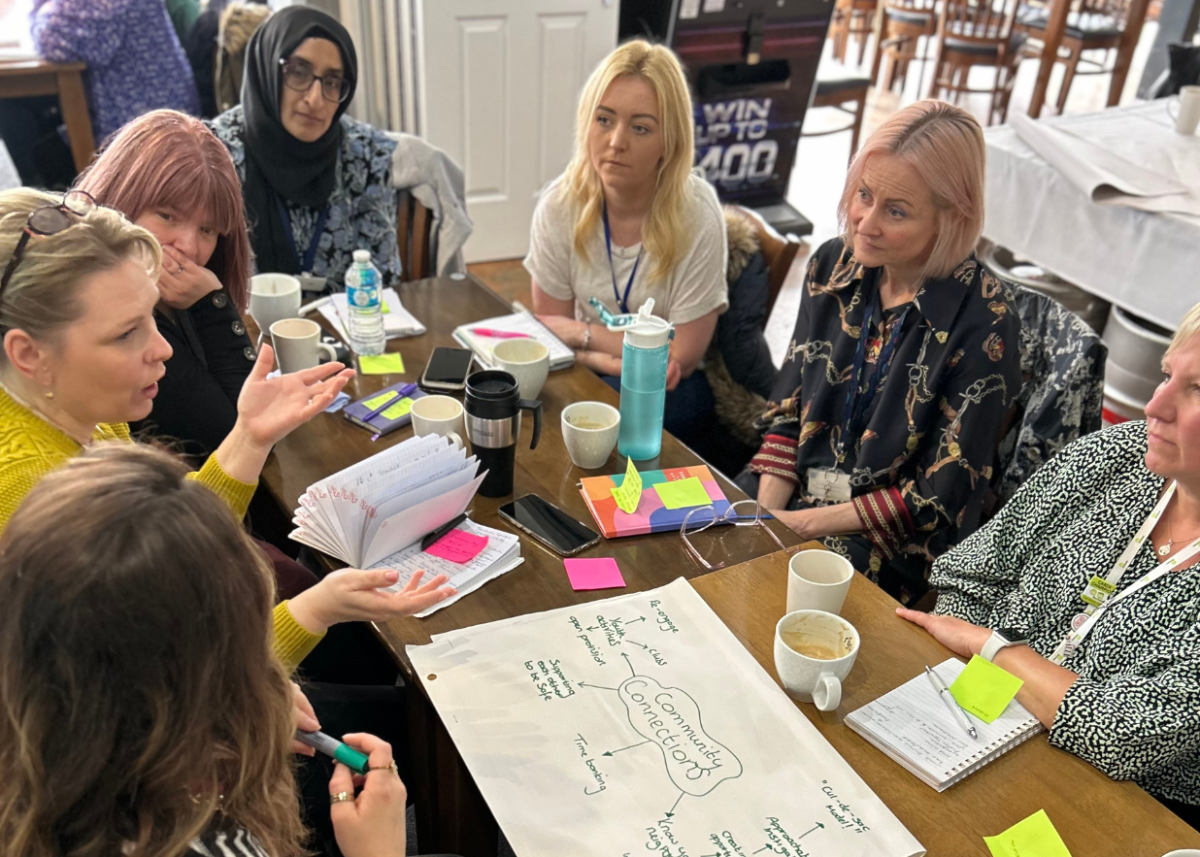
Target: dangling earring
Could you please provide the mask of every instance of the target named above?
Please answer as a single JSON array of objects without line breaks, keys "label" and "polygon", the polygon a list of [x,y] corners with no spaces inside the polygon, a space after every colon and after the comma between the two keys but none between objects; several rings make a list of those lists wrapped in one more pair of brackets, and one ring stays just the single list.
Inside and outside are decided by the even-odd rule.
[{"label": "dangling earring", "polygon": [[53,399],[54,395],[53,391],[46,391],[44,395],[48,399]]}]

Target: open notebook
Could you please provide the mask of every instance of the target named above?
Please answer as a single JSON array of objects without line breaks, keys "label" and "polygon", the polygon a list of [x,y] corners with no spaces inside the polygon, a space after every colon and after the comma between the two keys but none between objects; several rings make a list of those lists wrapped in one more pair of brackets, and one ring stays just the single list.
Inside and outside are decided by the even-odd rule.
[{"label": "open notebook", "polygon": [[505,340],[474,334],[472,328],[483,328],[515,333],[523,333],[543,343],[548,348],[551,370],[566,368],[574,364],[574,352],[556,336],[532,314],[527,312],[518,312],[510,315],[492,318],[460,326],[452,334],[454,339],[474,352],[478,360],[486,367],[492,368],[492,347]]},{"label": "open notebook", "polygon": [[311,485],[301,497],[292,522],[298,527],[288,537],[338,558],[357,569],[377,566],[383,558],[394,555],[465,511],[487,472],[479,473],[479,461],[440,436],[413,437]]},{"label": "open notebook", "polygon": [[399,582],[388,588],[390,592],[400,590],[417,570],[425,570],[424,582],[441,573],[448,577],[447,583],[458,591],[455,595],[416,615],[421,618],[450,605],[487,582],[519,566],[523,561],[520,552],[519,538],[515,534],[487,527],[467,519],[456,528],[471,534],[488,537],[488,543],[480,553],[466,563],[458,563],[423,552],[418,542],[379,561],[374,567],[394,569],[399,572]]},{"label": "open notebook", "polygon": [[[396,291],[390,287],[382,290],[381,295],[384,310],[383,317],[385,338],[392,339],[421,335],[426,332],[426,327],[403,306]],[[333,294],[330,301],[321,305],[319,311],[333,327],[344,342],[350,343],[347,325],[348,309],[348,300],[345,292]]]},{"label": "open notebook", "polygon": [[[1043,730],[1042,723],[1014,699],[999,718],[989,725],[971,714],[966,715],[978,731],[978,740],[972,740],[950,714],[924,672],[915,678],[848,715],[844,723],[940,793]],[[961,661],[952,658],[933,668],[948,687],[965,667]]]}]

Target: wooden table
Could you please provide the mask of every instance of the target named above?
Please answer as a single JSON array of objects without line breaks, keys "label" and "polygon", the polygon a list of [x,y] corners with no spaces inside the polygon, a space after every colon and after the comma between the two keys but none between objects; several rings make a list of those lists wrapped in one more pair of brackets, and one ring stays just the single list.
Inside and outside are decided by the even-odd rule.
[{"label": "wooden table", "polygon": [[[410,693],[414,782],[409,787],[417,795],[418,835],[422,850],[495,857],[496,826],[424,694]],[[521,533],[522,565],[425,619],[405,618],[378,625],[376,629],[409,680],[413,677],[404,647],[429,643],[430,635],[501,619],[610,597],[613,591],[574,592],[567,581],[561,558]],[[566,404],[592,399],[616,405],[620,397],[591,371],[577,366],[551,373],[541,393],[544,426],[537,450],[529,450],[533,420],[524,417],[516,456],[515,496],[535,492],[595,529],[594,522],[576,486],[582,476],[624,471],[625,464],[615,450],[606,469],[585,472],[571,464],[561,435],[561,413]],[[355,400],[397,381],[418,379],[434,346],[458,346],[450,334],[459,324],[509,313],[511,307],[477,281],[439,278],[405,283],[398,290],[404,306],[428,328],[424,336],[389,341],[389,350],[401,352],[407,372],[402,376],[357,376],[346,388]],[[309,485],[413,434],[411,428],[401,429],[372,444],[369,434],[337,414],[321,414],[276,445],[261,478],[281,506],[290,512]],[[604,540],[579,555],[616,557],[630,593],[664,585],[680,575],[691,578],[707,572],[686,553],[677,533]],[[666,433],[658,462],[644,465],[645,470],[702,463],[697,455]],[[514,530],[499,519],[496,509],[512,499],[475,497],[471,519],[493,528]],[[799,537],[774,520],[769,524],[785,545],[798,545]],[[714,475],[731,501],[745,497],[735,486],[714,470]],[[760,537],[751,541],[761,554],[769,540]],[[735,561],[752,559],[751,552]]]},{"label": "wooden table", "polygon": [[[1048,16],[1042,38],[1044,45],[1028,112],[1034,118],[1038,118],[1044,104],[1050,77],[1065,33],[1072,0],[1050,0]],[[1107,103],[1109,107],[1116,106],[1119,102],[1132,60],[1134,50],[1140,37],[1150,0],[1130,0],[1120,44],[1116,52],[1115,64],[1112,72]]]},{"label": "wooden table", "polygon": [[[863,642],[855,666],[843,685],[842,705],[834,712],[818,712],[813,704],[796,704],[927,850],[930,857],[964,857],[989,854],[981,836],[997,834],[1038,810],[1044,808],[1075,857],[1159,857],[1178,848],[1200,848],[1200,834],[1131,782],[1114,782],[1078,757],[1050,747],[1045,734],[1032,738],[940,795],[841,723],[849,713],[919,674],[925,664],[936,665],[952,654],[921,629],[894,616],[897,603],[857,572],[841,614],[859,630]],[[773,660],[774,627],[785,611],[787,556],[777,553],[698,578],[692,585],[761,664],[777,680]]]},{"label": "wooden table", "polygon": [[0,60],[0,98],[14,98],[57,94],[68,133],[74,163],[77,171],[81,171],[90,163],[95,151],[94,137],[81,73],[87,68],[84,63],[54,63],[38,58]]}]

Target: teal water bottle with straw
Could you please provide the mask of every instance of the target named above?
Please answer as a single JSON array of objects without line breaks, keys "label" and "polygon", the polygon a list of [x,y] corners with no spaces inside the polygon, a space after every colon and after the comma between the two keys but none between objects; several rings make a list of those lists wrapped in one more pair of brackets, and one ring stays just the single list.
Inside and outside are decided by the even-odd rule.
[{"label": "teal water bottle with straw", "polygon": [[661,449],[667,374],[669,358],[669,343],[673,336],[673,324],[653,315],[654,299],[648,299],[635,316],[620,317],[620,323],[609,327],[624,331],[621,380],[620,409],[621,420],[617,447],[621,454],[635,460],[655,459]]}]

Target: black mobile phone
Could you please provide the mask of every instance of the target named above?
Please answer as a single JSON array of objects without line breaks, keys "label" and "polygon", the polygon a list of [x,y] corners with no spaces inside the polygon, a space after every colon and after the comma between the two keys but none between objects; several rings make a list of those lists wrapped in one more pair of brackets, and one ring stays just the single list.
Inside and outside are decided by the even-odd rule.
[{"label": "black mobile phone", "polygon": [[590,528],[571,517],[538,495],[527,494],[510,503],[500,506],[498,511],[501,517],[562,556],[571,556],[599,542],[600,535]]},{"label": "black mobile phone", "polygon": [[419,383],[421,387],[439,391],[462,391],[465,387],[465,382],[470,370],[474,356],[472,350],[446,347],[439,347],[434,349]]}]

